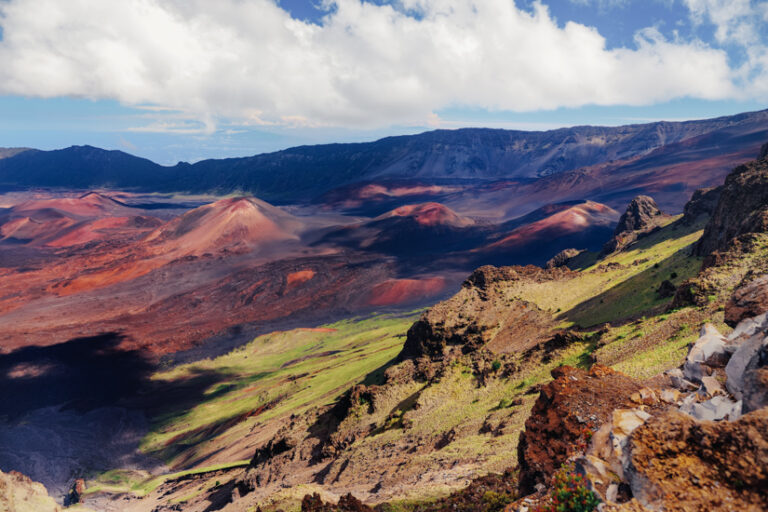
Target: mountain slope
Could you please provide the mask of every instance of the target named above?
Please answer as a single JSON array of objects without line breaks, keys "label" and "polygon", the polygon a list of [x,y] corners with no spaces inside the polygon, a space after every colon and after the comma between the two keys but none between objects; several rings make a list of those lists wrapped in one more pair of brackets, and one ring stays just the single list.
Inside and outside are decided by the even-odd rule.
[{"label": "mountain slope", "polygon": [[[28,151],[0,160],[0,185],[29,186],[62,186],[86,188],[105,186],[161,191],[218,192],[247,191],[272,202],[306,201],[336,188],[356,182],[404,179],[430,182],[473,180],[531,179],[557,175],[567,171],[618,161],[625,163],[671,144],[692,140],[715,148],[720,133],[753,133],[768,130],[768,110],[715,119],[677,123],[664,122],[616,127],[578,127],[539,132],[481,129],[439,130],[411,136],[390,137],[369,143],[305,146],[250,157],[200,161],[193,165],[182,163],[168,168],[118,151],[107,151],[87,146],[78,146],[55,151]],[[750,146],[752,154],[758,150]]]}]

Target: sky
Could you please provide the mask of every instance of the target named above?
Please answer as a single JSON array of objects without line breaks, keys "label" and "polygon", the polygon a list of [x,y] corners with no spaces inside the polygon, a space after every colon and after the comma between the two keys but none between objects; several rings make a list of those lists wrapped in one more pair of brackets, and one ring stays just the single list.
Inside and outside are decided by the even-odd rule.
[{"label": "sky", "polygon": [[48,149],[84,144],[126,151],[165,164],[273,151],[296,145],[374,140],[384,136],[472,126],[532,130],[587,124],[611,125],[706,118],[768,108],[768,0],[121,0],[0,0],[0,146]]}]

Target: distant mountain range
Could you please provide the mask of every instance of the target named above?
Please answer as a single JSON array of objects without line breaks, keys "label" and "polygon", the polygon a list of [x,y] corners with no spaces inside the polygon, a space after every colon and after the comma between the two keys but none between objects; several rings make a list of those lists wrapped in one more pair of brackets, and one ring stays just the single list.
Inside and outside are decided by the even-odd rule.
[{"label": "distant mountain range", "polygon": [[[610,167],[612,173],[619,174],[628,166],[637,171],[646,170],[667,147],[676,146],[673,160],[663,162],[666,166],[697,159],[702,151],[751,158],[768,136],[768,110],[706,120],[681,122],[659,122],[616,127],[597,127],[585,126],[538,132],[489,129],[436,130],[417,135],[390,137],[367,143],[304,146],[249,157],[205,160],[194,164],[182,163],[168,167],[119,151],[110,151],[88,146],[75,146],[60,150],[0,149],[0,186],[15,187],[119,188],[161,192],[226,193],[242,191],[275,203],[305,202],[315,200],[343,187],[359,184],[404,180],[423,184],[486,183],[509,180],[527,183],[544,179],[551,184],[553,178],[573,171],[592,170],[597,166]],[[734,164],[729,160],[717,168],[716,176],[703,176],[717,183]],[[634,193],[643,188],[644,183],[624,184]],[[611,189],[611,193],[620,195],[613,207],[626,201],[620,190]],[[671,175],[671,186],[677,184]]]}]

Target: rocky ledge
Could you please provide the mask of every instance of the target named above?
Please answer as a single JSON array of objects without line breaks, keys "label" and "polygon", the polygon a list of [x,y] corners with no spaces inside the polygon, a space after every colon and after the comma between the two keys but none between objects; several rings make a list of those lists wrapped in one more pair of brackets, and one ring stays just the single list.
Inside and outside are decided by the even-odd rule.
[{"label": "rocky ledge", "polygon": [[768,312],[757,316],[743,319],[728,336],[723,336],[713,325],[703,325],[699,338],[692,344],[683,366],[645,383],[606,368],[594,365],[589,372],[564,366],[553,371],[554,381],[543,388],[522,435],[518,455],[522,491],[531,495],[510,505],[507,512],[521,512],[553,503],[553,478],[563,463],[575,476],[573,482],[583,486],[602,502],[601,510],[642,511],[736,510],[759,511],[768,509]]}]

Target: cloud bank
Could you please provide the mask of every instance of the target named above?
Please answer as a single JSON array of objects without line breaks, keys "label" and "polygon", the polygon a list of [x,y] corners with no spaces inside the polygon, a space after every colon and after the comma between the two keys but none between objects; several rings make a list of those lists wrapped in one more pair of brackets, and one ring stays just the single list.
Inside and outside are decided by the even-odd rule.
[{"label": "cloud bank", "polygon": [[[401,0],[396,6],[362,3],[358,0],[325,0],[328,13],[319,25],[296,20],[271,0],[10,0],[0,4],[3,38],[0,44],[0,94],[46,97],[66,96],[116,100],[127,105],[155,106],[180,111],[212,129],[218,120],[245,125],[322,125],[369,128],[393,124],[427,124],[441,108],[466,106],[491,110],[528,111],[587,105],[642,105],[683,97],[726,99],[755,93],[752,87],[768,64],[759,51],[738,69],[731,69],[726,52],[698,41],[668,40],[652,27],[637,33],[633,48],[608,49],[597,29],[571,22],[558,23],[543,4],[535,4],[531,12],[518,8],[512,0]],[[723,24],[716,37],[742,43],[749,36],[737,20],[745,18],[741,11],[730,17],[716,0],[686,0],[695,19]]]}]

